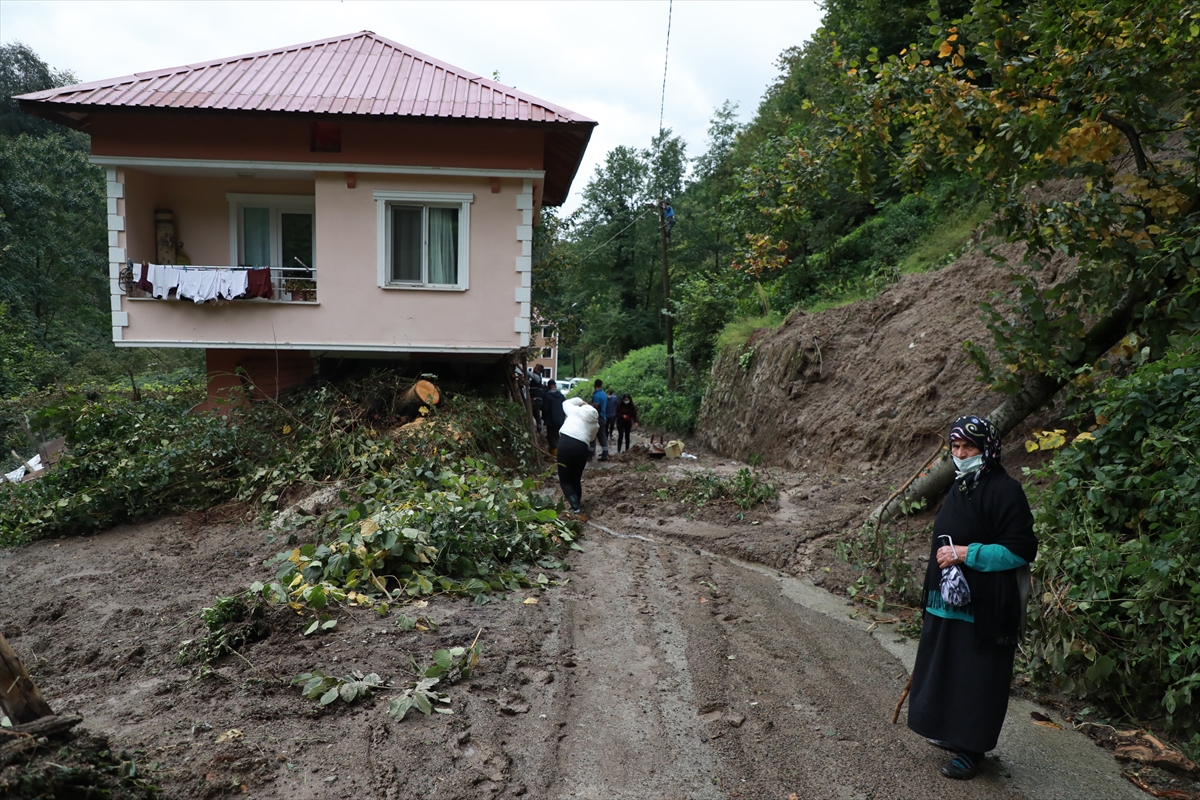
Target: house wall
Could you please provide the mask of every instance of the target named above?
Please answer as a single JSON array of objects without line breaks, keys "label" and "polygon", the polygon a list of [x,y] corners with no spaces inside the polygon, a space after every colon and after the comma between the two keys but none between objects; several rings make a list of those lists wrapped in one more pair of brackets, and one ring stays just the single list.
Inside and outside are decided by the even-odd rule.
[{"label": "house wall", "polygon": [[[531,180],[358,173],[351,189],[343,172],[319,173],[308,182],[149,174],[129,168],[115,171],[123,185],[124,232],[119,237],[129,259],[154,260],[154,209],[170,208],[174,212],[177,232],[194,264],[229,265],[230,215],[226,192],[315,195],[317,304],[238,302],[221,305],[115,297],[114,310],[126,314],[118,342],[121,346],[186,346],[228,348],[277,348],[319,351],[438,352],[508,352],[528,342],[532,189]],[[465,291],[386,289],[378,287],[376,190],[471,192],[469,286]]]},{"label": "house wall", "polygon": [[214,266],[230,266],[230,215],[226,193],[298,195],[313,197],[315,183],[311,180],[266,180],[225,177],[189,177],[151,174],[144,171],[128,168],[124,170],[127,256],[137,263],[156,260],[155,211],[170,210],[174,213],[177,241],[182,243],[193,263]]},{"label": "house wall", "polygon": [[418,123],[389,120],[341,121],[341,152],[311,152],[311,119],[292,116],[194,114],[185,112],[171,114],[130,112],[113,114],[93,112],[88,129],[93,155],[165,158],[347,164],[365,164],[539,170],[543,168],[544,134],[537,130],[501,124]]}]

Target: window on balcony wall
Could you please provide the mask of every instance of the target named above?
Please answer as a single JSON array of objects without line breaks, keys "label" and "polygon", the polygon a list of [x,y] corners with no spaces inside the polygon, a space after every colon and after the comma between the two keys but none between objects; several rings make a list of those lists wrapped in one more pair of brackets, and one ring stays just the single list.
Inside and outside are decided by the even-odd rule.
[{"label": "window on balcony wall", "polygon": [[374,194],[377,205],[379,285],[384,288],[463,290],[468,289],[469,241],[469,214],[473,194],[379,191]]},{"label": "window on balcony wall", "polygon": [[231,263],[238,266],[287,268],[315,270],[315,202],[312,196],[230,194],[226,196],[230,203],[231,223]]}]

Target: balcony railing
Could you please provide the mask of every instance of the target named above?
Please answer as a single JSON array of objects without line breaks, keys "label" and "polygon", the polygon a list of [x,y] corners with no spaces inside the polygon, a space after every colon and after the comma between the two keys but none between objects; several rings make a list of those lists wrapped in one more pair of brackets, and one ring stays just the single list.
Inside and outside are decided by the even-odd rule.
[{"label": "balcony railing", "polygon": [[316,269],[303,264],[297,258],[294,266],[264,268],[193,265],[158,265],[128,261],[121,275],[121,286],[129,297],[139,299],[177,300],[194,303],[255,302],[292,303],[317,301]]}]

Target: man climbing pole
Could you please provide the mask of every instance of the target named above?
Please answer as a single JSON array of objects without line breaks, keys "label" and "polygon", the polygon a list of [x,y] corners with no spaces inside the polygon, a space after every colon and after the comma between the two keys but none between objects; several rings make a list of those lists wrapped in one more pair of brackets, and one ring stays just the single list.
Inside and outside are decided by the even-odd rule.
[{"label": "man climbing pole", "polygon": [[675,215],[668,199],[663,199],[663,213],[666,238],[670,240],[671,232],[675,224]]}]

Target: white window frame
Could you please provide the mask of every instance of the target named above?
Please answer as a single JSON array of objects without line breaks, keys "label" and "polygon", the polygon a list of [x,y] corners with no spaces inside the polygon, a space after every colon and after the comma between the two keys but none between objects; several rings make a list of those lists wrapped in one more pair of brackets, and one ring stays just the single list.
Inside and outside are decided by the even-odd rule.
[{"label": "white window frame", "polygon": [[[470,208],[474,198],[474,193],[425,192],[380,190],[374,192],[377,210],[377,282],[379,287],[385,289],[428,291],[466,291],[469,287],[469,276]],[[392,269],[392,216],[389,209],[397,205],[432,207],[453,207],[459,209],[457,284],[439,284],[391,281]],[[427,253],[423,248],[423,262],[427,261]],[[426,273],[427,265],[423,263],[422,272]]]},{"label": "white window frame", "polygon": [[242,266],[244,251],[243,209],[248,208],[268,208],[270,213],[270,230],[271,242],[270,267],[277,268],[296,265],[282,265],[282,237],[281,214],[285,212],[307,212],[313,215],[313,259],[315,263],[316,242],[315,195],[283,195],[226,193],[230,206],[230,266]]}]

